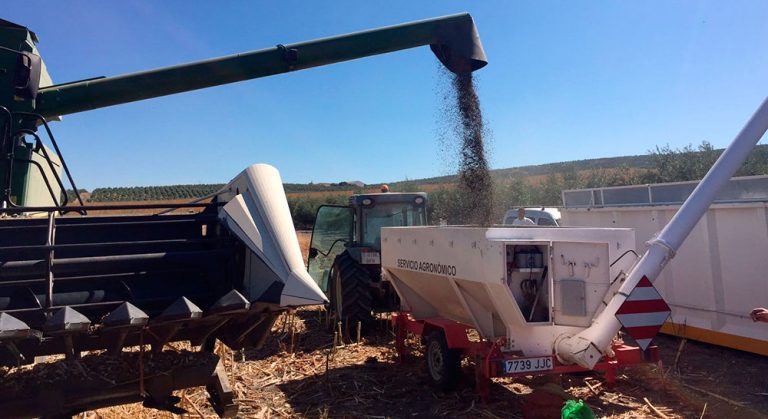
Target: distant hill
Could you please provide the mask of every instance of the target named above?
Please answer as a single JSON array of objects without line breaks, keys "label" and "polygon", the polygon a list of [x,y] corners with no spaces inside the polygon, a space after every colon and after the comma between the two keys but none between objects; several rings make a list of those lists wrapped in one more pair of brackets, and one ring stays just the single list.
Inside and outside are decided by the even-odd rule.
[{"label": "distant hill", "polygon": [[[630,156],[611,157],[580,160],[533,165],[491,170],[492,176],[497,177],[521,176],[525,177],[530,176],[545,175],[573,170],[581,172],[590,170],[622,168],[646,169],[652,167],[652,159],[651,155],[634,155]],[[393,184],[406,183],[418,184],[422,185],[452,183],[457,180],[456,175],[443,176],[397,182]]]},{"label": "distant hill", "polygon": [[[492,176],[497,178],[538,176],[571,171],[583,172],[592,170],[625,168],[630,169],[649,169],[653,167],[653,155],[639,155],[601,158],[552,163],[491,170]],[[90,194],[90,200],[95,202],[158,200],[191,199],[209,195],[222,188],[225,184],[196,184],[194,185],[178,185],[135,187],[114,187],[96,188]],[[283,185],[288,194],[332,192],[341,193],[359,190],[364,187],[368,189],[378,189],[379,184],[364,185],[360,180],[335,183],[311,183],[305,184],[287,183]],[[456,175],[449,175],[429,178],[389,182],[395,190],[402,190],[404,185],[437,185],[456,182]],[[768,152],[768,143],[756,147],[758,152]]]}]

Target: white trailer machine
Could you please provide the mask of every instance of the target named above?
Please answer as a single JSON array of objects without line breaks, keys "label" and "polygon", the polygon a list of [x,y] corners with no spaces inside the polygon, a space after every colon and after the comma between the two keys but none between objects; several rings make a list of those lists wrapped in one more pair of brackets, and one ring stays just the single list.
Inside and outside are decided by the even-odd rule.
[{"label": "white trailer machine", "polygon": [[561,334],[575,334],[589,325],[593,317],[604,307],[603,300],[609,293],[613,280],[622,276],[636,259],[631,255],[622,258],[622,253],[634,246],[634,231],[629,229],[568,228],[399,227],[385,229],[382,239],[382,261],[401,300],[401,309],[417,319],[442,317],[475,327],[482,338],[492,340],[505,336],[504,351],[518,351],[529,357],[552,356],[552,343]]},{"label": "white trailer machine", "polygon": [[[413,332],[426,339],[428,370],[436,385],[447,390],[456,384],[462,355],[474,358],[481,396],[487,398],[487,379],[495,376],[575,372],[586,369],[553,355],[554,342],[563,337],[576,335],[588,327],[618,290],[637,257],[633,251],[635,235],[632,229],[596,228],[497,227],[434,226],[430,227],[395,227],[382,229],[382,265],[385,276],[392,284],[401,299],[401,312],[395,316],[399,332],[397,346],[400,353],[405,354],[405,332]],[[613,382],[615,370],[622,365],[658,361],[656,348],[652,347],[644,354],[639,348],[618,344],[606,351],[610,358],[591,367],[605,371],[609,381]]]},{"label": "white trailer machine", "polygon": [[[458,377],[461,355],[474,357],[480,393],[487,398],[487,377],[545,372],[556,373],[589,369],[606,370],[609,383],[617,366],[655,360],[659,356],[650,341],[669,315],[669,309],[652,284],[713,201],[719,191],[730,179],[768,128],[768,102],[767,98],[658,236],[649,238],[647,250],[642,256],[634,254],[634,232],[624,229],[511,227],[505,228],[447,227],[382,228],[382,268],[384,277],[391,281],[401,299],[403,311],[395,317],[399,332],[397,343],[399,352],[405,353],[405,332],[411,332],[426,338],[427,367],[434,382],[440,387],[450,387]],[[622,326],[635,338],[638,345],[630,347],[615,339]]]}]

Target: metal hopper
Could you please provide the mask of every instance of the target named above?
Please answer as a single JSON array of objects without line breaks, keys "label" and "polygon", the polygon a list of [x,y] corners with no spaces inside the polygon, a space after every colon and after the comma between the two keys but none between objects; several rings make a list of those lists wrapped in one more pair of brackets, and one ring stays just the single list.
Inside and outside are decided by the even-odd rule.
[{"label": "metal hopper", "polygon": [[475,328],[483,338],[492,341],[505,337],[504,351],[516,351],[527,357],[551,355],[553,341],[562,333],[574,333],[589,325],[592,317],[602,309],[603,298],[608,295],[612,282],[634,259],[621,256],[634,247],[634,233],[631,229],[548,228],[406,227],[382,229],[382,267],[401,298],[402,309],[417,319],[442,318],[452,320]]}]

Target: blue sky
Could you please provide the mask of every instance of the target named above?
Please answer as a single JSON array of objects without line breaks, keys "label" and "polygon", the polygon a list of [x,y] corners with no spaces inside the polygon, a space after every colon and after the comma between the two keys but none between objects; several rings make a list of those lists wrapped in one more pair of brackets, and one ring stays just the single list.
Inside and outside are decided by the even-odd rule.
[{"label": "blue sky", "polygon": [[[470,12],[475,18],[490,64],[477,73],[481,103],[490,132],[490,162],[493,169],[568,160],[644,153],[658,144],[678,147],[707,140],[719,147],[726,146],[768,92],[768,3],[763,1],[525,2],[494,1],[472,2],[357,1],[313,2],[72,1],[63,2],[28,0],[5,7],[1,17],[30,27],[40,37],[39,49],[56,83],[126,73],[464,11]],[[249,164],[260,162],[276,165],[286,182],[361,180],[368,183],[444,175],[452,171],[437,138],[445,123],[439,111],[447,82],[430,50],[425,47],[319,68],[71,115],[55,125],[54,131],[80,187],[226,182]]]}]

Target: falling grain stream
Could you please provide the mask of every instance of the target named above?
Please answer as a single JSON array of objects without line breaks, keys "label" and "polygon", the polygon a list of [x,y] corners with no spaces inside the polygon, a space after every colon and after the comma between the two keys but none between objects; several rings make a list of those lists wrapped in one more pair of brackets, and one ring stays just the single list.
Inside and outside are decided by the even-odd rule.
[{"label": "falling grain stream", "polygon": [[476,93],[472,73],[452,74],[454,101],[449,108],[456,118],[451,118],[455,122],[454,130],[458,138],[456,140],[460,147],[459,165],[458,170],[461,219],[456,221],[463,224],[490,225],[493,205],[493,189],[486,156],[486,148],[484,142],[485,131],[479,99]]}]

